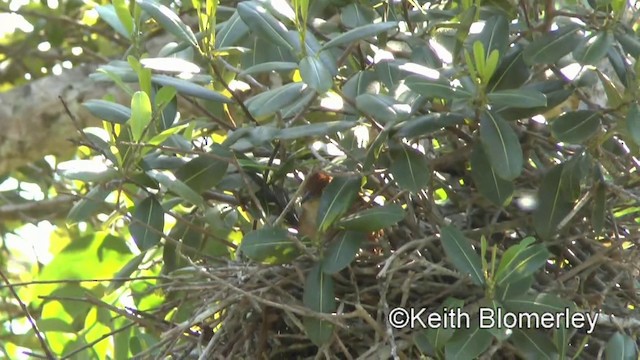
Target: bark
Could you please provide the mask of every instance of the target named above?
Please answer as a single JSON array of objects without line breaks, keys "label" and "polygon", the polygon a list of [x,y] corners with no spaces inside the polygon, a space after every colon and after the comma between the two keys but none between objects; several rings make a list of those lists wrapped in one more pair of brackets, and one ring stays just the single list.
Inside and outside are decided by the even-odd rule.
[{"label": "bark", "polygon": [[[51,76],[33,81],[28,84],[0,94],[0,157],[0,176],[17,168],[38,160],[47,155],[67,156],[72,154],[76,147],[73,140],[81,138],[78,129],[90,126],[101,126],[101,122],[90,114],[81,104],[88,99],[100,99],[111,93],[122,103],[129,106],[121,91],[113,84],[94,81],[88,77],[99,66],[95,65],[81,65],[65,71],[57,76]],[[160,35],[148,40],[146,46],[149,54],[157,54],[160,48],[172,40],[168,35]],[[63,107],[63,101],[77,120],[76,125]]]},{"label": "bark", "polygon": [[[8,92],[0,94],[0,169],[0,175],[32,162],[50,154],[61,156],[72,154],[75,147],[73,139],[79,137],[78,127],[95,126],[100,124],[99,120],[92,116],[81,105],[84,100],[101,98],[108,93],[118,93],[112,84],[94,82],[87,76],[97,67],[85,65],[65,71],[61,75],[42,78]],[[67,113],[63,105],[63,101],[77,120],[76,125]]]}]

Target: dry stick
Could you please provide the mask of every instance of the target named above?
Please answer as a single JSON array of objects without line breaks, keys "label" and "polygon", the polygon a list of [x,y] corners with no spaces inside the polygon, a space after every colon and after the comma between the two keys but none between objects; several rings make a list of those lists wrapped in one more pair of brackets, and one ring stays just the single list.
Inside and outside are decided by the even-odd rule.
[{"label": "dry stick", "polygon": [[91,348],[98,343],[112,336],[133,326],[136,323],[132,322],[118,329],[106,333],[102,336],[91,342],[81,347],[70,352],[60,359],[61,360],[69,359],[76,354],[86,349]]},{"label": "dry stick", "polygon": [[[10,286],[16,287],[36,285],[47,284],[76,284],[86,282],[93,282],[116,281],[121,281],[125,282],[148,280],[169,279],[165,276],[141,276],[139,277],[115,278],[105,278],[83,279],[52,280],[43,280],[18,283],[11,284]],[[9,286],[6,285],[0,285],[0,290]]]},{"label": "dry stick", "polygon": [[230,88],[229,84],[225,81],[215,63],[214,59],[209,59],[209,64],[214,73],[218,79],[225,89],[229,92],[236,102],[241,108],[249,120],[251,120],[255,125],[259,125],[259,122],[255,119],[246,106],[240,97]]},{"label": "dry stick", "polygon": [[[332,315],[313,312],[305,308],[296,306],[285,305],[259,297],[247,291],[230,284],[217,276],[211,273],[201,270],[205,276],[206,276],[228,288],[249,298],[252,300],[262,304],[282,310],[287,310],[302,316],[312,316],[329,322],[340,327],[345,328],[346,326],[336,320],[337,317]],[[345,317],[345,315],[341,315],[338,317]],[[353,313],[352,315],[347,317],[353,317]]]},{"label": "dry stick", "polygon": [[46,358],[51,360],[55,359],[55,357],[49,348],[46,341],[40,332],[36,324],[34,319],[31,315],[27,307],[21,299],[4,273],[0,269],[0,276],[7,285],[11,293],[18,303],[23,312],[27,318],[37,338],[41,345],[42,349],[46,353]]}]

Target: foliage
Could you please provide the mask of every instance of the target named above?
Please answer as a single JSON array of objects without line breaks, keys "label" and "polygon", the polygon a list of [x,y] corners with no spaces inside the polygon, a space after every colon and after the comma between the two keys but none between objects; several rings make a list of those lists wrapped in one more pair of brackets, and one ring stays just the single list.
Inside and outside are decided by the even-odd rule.
[{"label": "foliage", "polygon": [[[1,294],[13,304],[0,311],[10,319],[2,334],[5,354],[15,353],[17,345],[33,353],[82,358],[180,358],[183,354],[237,357],[350,357],[379,353],[382,357],[471,359],[481,356],[573,358],[636,358],[637,308],[638,159],[640,141],[638,3],[621,1],[535,1],[349,2],[318,0],[218,2],[214,0],[179,2],[113,0],[96,8],[100,22],[86,21],[88,7],[74,2],[62,2],[57,15],[46,15],[42,5],[30,4],[15,11],[48,31],[16,34],[8,40],[13,50],[45,37],[65,57],[74,45],[108,59],[91,76],[96,81],[113,83],[129,101],[119,105],[114,98],[87,99],[83,106],[103,121],[104,128],[80,129],[79,167],[102,163],[99,171],[58,171],[45,183],[23,169],[11,176],[25,183],[36,182],[50,195],[73,192],[81,196],[64,218],[49,218],[57,227],[51,240],[53,260],[27,277],[38,285],[4,287]],[[467,329],[392,328],[389,312],[400,306],[442,313],[457,307],[477,318],[479,309],[537,313],[603,311],[594,333],[572,328],[480,328],[477,322]],[[319,199],[316,232],[311,238],[297,233],[297,205],[311,176],[319,170],[333,177]],[[79,20],[78,28],[108,36],[100,37],[59,34],[55,24]],[[162,31],[170,36],[158,53],[147,54],[147,45]],[[19,314],[35,321],[25,333],[9,327]],[[21,63],[17,53],[7,56],[10,71]],[[21,62],[34,77],[40,66]],[[28,304],[29,315],[14,304]],[[6,231],[19,227],[6,222]]]}]

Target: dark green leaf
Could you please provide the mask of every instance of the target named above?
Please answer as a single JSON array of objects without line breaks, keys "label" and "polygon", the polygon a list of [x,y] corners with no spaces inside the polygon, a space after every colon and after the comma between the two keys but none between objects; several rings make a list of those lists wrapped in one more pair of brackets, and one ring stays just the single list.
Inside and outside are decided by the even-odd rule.
[{"label": "dark green leaf", "polygon": [[632,140],[635,144],[640,146],[640,106],[637,102],[630,105],[629,110],[626,117],[627,130],[628,130]]},{"label": "dark green leaf", "polygon": [[392,60],[384,60],[377,63],[374,67],[375,75],[377,76],[377,80],[383,84],[389,89],[395,89],[405,77],[402,73],[396,66],[392,66]]},{"label": "dark green leaf", "polygon": [[572,312],[576,312],[576,307],[574,303],[568,300],[562,299],[555,295],[543,293],[536,295],[524,295],[519,297],[506,299],[503,302],[508,311],[515,312],[533,312],[537,314],[552,313],[565,312],[567,308]]},{"label": "dark green leaf", "polygon": [[580,197],[582,190],[580,185],[587,174],[584,170],[582,164],[585,160],[586,156],[579,154],[573,156],[570,160],[566,161],[564,167],[561,178],[561,196],[563,196],[566,201],[572,202],[576,200]]},{"label": "dark green leaf", "polygon": [[243,238],[240,249],[246,256],[255,261],[271,264],[281,264],[290,262],[298,255],[298,251],[289,237],[290,235],[287,230],[282,228],[265,227],[260,229],[249,232]]},{"label": "dark green leaf", "polygon": [[333,324],[324,320],[319,319],[310,317],[303,317],[303,325],[307,334],[309,338],[315,345],[320,347],[330,341],[333,334],[334,328]]},{"label": "dark green leaf", "polygon": [[503,301],[510,298],[521,296],[527,293],[533,284],[534,280],[534,276],[533,275],[526,277],[519,278],[521,279],[516,282],[510,282],[496,287],[494,299],[499,301]]},{"label": "dark green leaf", "polygon": [[361,111],[384,123],[396,122],[404,119],[409,116],[411,109],[409,105],[400,103],[390,96],[365,93],[356,97],[356,107]]},{"label": "dark green leaf", "polygon": [[459,125],[464,123],[464,117],[460,115],[451,113],[431,113],[426,115],[415,118],[411,118],[404,122],[398,125],[396,129],[398,130],[394,135],[395,137],[406,138],[410,139],[419,137],[423,135],[435,132],[443,128],[451,126]]},{"label": "dark green leaf", "polygon": [[348,31],[337,36],[322,46],[322,50],[351,43],[352,42],[370,37],[389,30],[397,28],[397,22],[384,22],[365,25]]},{"label": "dark green leaf", "polygon": [[525,63],[523,59],[523,50],[521,45],[516,44],[509,50],[500,63],[488,86],[489,91],[518,88],[528,80],[530,76],[530,68]]},{"label": "dark green leaf", "polygon": [[283,129],[279,133],[276,137],[282,140],[291,140],[300,138],[321,136],[343,131],[351,128],[357,125],[359,123],[352,121],[332,121],[328,122],[318,123],[305,125],[295,126]]},{"label": "dark green leaf", "polygon": [[354,75],[343,85],[342,90],[344,95],[350,99],[355,100],[356,97],[367,92],[373,93],[377,93],[379,90],[379,84],[375,81],[377,81],[377,77],[375,72],[371,71],[359,71]]},{"label": "dark green leaf", "polygon": [[480,329],[478,323],[472,321],[470,327],[458,329],[450,340],[445,344],[445,355],[447,359],[468,360],[477,359],[479,355],[488,349],[493,339],[492,335],[488,330]]},{"label": "dark green leaf", "polygon": [[178,38],[190,44],[194,47],[198,47],[196,36],[188,26],[184,24],[180,18],[169,8],[153,0],[138,0],[138,5],[163,27],[167,31]]},{"label": "dark green leaf", "polygon": [[271,42],[275,45],[281,46],[293,50],[294,46],[287,29],[284,24],[279,21],[266,9],[260,4],[248,1],[240,2],[237,6],[237,11],[243,21],[251,30],[254,34]]},{"label": "dark green leaf", "polygon": [[141,251],[146,251],[159,243],[163,233],[164,223],[164,211],[159,203],[154,196],[150,195],[135,206],[135,208],[129,228],[129,230],[136,244]]},{"label": "dark green leaf", "polygon": [[483,147],[478,144],[473,148],[470,158],[471,170],[471,175],[480,193],[493,203],[499,206],[504,206],[510,201],[514,191],[514,186],[512,181],[505,180],[499,177],[491,166],[488,158],[484,151]]},{"label": "dark green leaf", "polygon": [[516,283],[532,275],[545,264],[548,259],[550,254],[544,245],[538,244],[521,250],[511,258],[510,257],[509,262],[504,264],[501,261],[500,270],[496,275],[496,285],[503,286],[510,283]]},{"label": "dark green leaf", "polygon": [[83,106],[87,108],[91,114],[100,119],[108,121],[113,123],[124,124],[131,118],[131,109],[125,106],[105,100],[90,100],[83,103]]},{"label": "dark green leaf", "polygon": [[597,132],[601,123],[601,116],[599,112],[588,110],[580,110],[578,111],[566,112],[551,122],[551,130],[554,137],[563,142],[580,144],[587,140]]},{"label": "dark green leaf", "polygon": [[515,89],[511,90],[501,90],[487,94],[488,99],[493,106],[500,107],[523,108],[530,108],[543,107],[547,106],[547,100],[545,95],[538,91],[527,89]]},{"label": "dark green leaf", "polygon": [[579,27],[575,24],[570,24],[545,34],[539,37],[526,47],[523,54],[525,62],[529,64],[554,63],[558,60],[572,51],[579,43],[580,36],[577,32]]},{"label": "dark green leaf", "polygon": [[114,189],[113,185],[109,184],[110,185],[98,185],[93,188],[80,200],[72,207],[67,216],[67,221],[71,224],[83,221],[94,215],[105,206],[105,199]]},{"label": "dark green leaf", "polygon": [[360,212],[349,215],[338,222],[338,226],[348,230],[367,232],[371,232],[390,227],[390,226],[394,225],[404,218],[405,213],[401,205],[395,204],[391,204],[383,206],[377,206],[373,208],[364,210]]},{"label": "dark green leaf", "polygon": [[300,97],[305,85],[304,83],[299,82],[295,83],[291,83],[262,93],[247,100],[245,104],[253,116],[257,118],[265,118],[274,114],[286,106],[291,104]]},{"label": "dark green leaf", "polygon": [[231,103],[234,101],[219,93],[186,80],[180,79],[165,75],[152,75],[152,83],[163,86],[170,86],[175,88],[177,92],[184,95],[193,96],[201,99],[215,101],[213,102],[227,103]]},{"label": "dark green leaf", "polygon": [[298,68],[298,64],[291,62],[283,62],[275,61],[273,62],[269,62],[257,64],[246,69],[242,71],[239,75],[243,76],[246,75],[252,75],[260,73],[276,71],[276,72],[283,71],[285,72],[292,71]]},{"label": "dark green leaf", "polygon": [[94,6],[96,10],[100,18],[108,24],[117,32],[121,35],[128,39],[132,38],[131,37],[131,33],[128,31],[120,20],[113,5],[109,4],[105,5]]},{"label": "dark green leaf", "polygon": [[206,190],[210,189],[218,183],[226,173],[232,155],[229,151],[217,145],[210,154],[204,154],[197,157],[184,164],[175,172],[175,176],[196,192],[201,193]]},{"label": "dark green leaf", "polygon": [[405,83],[410,89],[426,97],[430,98],[453,99],[455,92],[455,90],[447,80],[443,78],[433,79],[422,76],[412,75],[406,78]]},{"label": "dark green leaf", "polygon": [[559,357],[556,348],[547,335],[537,330],[525,330],[515,329],[510,340],[515,347],[524,355],[525,359],[537,360],[538,359],[558,359]]},{"label": "dark green leaf", "polygon": [[638,351],[636,341],[628,335],[624,334],[618,331],[608,340],[605,350],[606,359],[624,360],[628,360],[637,359],[637,353]]},{"label": "dark green leaf", "polygon": [[245,37],[249,30],[249,28],[242,20],[240,16],[237,11],[236,11],[224,24],[220,30],[216,35],[216,49],[219,49],[236,45],[239,40]]},{"label": "dark green leaf", "polygon": [[536,231],[541,238],[547,239],[553,236],[559,224],[570,212],[573,208],[573,202],[567,201],[561,192],[562,190],[561,181],[564,164],[560,164],[551,169],[544,177],[538,191],[538,203],[533,215],[533,224]]},{"label": "dark green leaf", "polygon": [[391,165],[390,170],[395,180],[401,188],[416,193],[427,187],[430,177],[429,165],[426,156],[417,150],[412,148],[407,145],[400,143],[391,146],[390,151]]},{"label": "dark green leaf", "polygon": [[626,53],[630,54],[633,58],[637,58],[640,54],[640,41],[637,36],[633,32],[629,33],[623,32],[625,33],[615,33],[615,37],[618,41]]},{"label": "dark green leaf", "polygon": [[601,232],[604,227],[606,216],[606,189],[605,185],[601,182],[594,183],[593,192],[593,200],[591,218],[591,222],[593,230],[597,234],[601,233]]},{"label": "dark green leaf", "polygon": [[146,172],[147,175],[180,197],[184,200],[190,203],[198,206],[203,205],[204,201],[200,194],[196,192],[179,179],[176,178],[163,173],[157,170],[151,170]]},{"label": "dark green leaf", "polygon": [[504,55],[509,43],[509,23],[505,16],[501,15],[496,15],[486,20],[482,31],[478,34],[478,38],[481,42],[485,51],[486,57],[490,55],[492,51],[497,50],[501,59]]},{"label": "dark green leaf", "polygon": [[586,38],[579,44],[577,48],[573,50],[573,56],[576,61],[583,65],[598,65],[607,54],[613,43],[613,34],[609,31],[603,31],[590,38]]},{"label": "dark green leaf", "polygon": [[482,268],[481,259],[472,247],[470,242],[459,229],[453,226],[449,225],[442,228],[441,233],[441,243],[448,258],[458,270],[466,274],[470,275],[472,282],[477,285],[482,285],[485,281]]},{"label": "dark green leaf", "polygon": [[320,59],[314,56],[307,56],[300,61],[300,73],[303,81],[308,85],[322,95],[331,88],[333,84],[333,78],[330,72],[325,67]]},{"label": "dark green leaf", "polygon": [[367,234],[365,233],[353,231],[347,231],[341,232],[338,235],[329,246],[324,254],[322,261],[322,271],[327,274],[333,274],[338,272],[347,267],[353,260],[356,256],[362,243],[367,240]]},{"label": "dark green leaf", "polygon": [[[443,348],[450,338],[454,335],[455,331],[453,328],[444,326],[440,326],[433,328],[429,328],[423,331],[429,343],[434,349],[438,351]],[[461,309],[464,305],[464,301],[456,298],[449,297],[444,301],[442,305],[436,313],[442,314],[447,312],[452,309]]]},{"label": "dark green leaf", "polygon": [[303,297],[303,302],[306,307],[316,312],[325,313],[330,313],[336,310],[337,304],[335,298],[333,277],[321,271],[321,264],[316,264],[310,269],[305,282]]},{"label": "dark green leaf", "polygon": [[370,24],[372,23],[376,15],[375,11],[370,7],[364,6],[360,4],[356,3],[352,3],[342,8],[340,12],[340,18],[342,23],[348,28],[354,28]]},{"label": "dark green leaf", "polygon": [[349,209],[357,197],[361,184],[361,178],[335,177],[327,186],[323,192],[320,201],[317,221],[319,232],[324,232],[341,216]]},{"label": "dark green leaf", "polygon": [[516,178],[521,174],[523,167],[523,155],[519,140],[515,132],[507,122],[497,115],[487,111],[481,115],[480,122],[480,138],[485,152],[493,169],[500,178],[507,180],[512,180]]}]

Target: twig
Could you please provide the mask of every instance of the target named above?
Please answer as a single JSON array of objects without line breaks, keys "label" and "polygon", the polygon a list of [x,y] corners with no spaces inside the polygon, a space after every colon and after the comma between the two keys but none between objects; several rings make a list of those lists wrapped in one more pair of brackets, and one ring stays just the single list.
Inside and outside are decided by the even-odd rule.
[{"label": "twig", "polygon": [[8,279],[4,273],[0,269],[0,276],[7,285],[12,295],[16,300],[27,318],[37,338],[40,343],[42,349],[45,353],[47,359],[54,360],[56,358],[49,348],[46,341],[40,332],[34,319],[30,313],[27,307],[21,299]]}]

